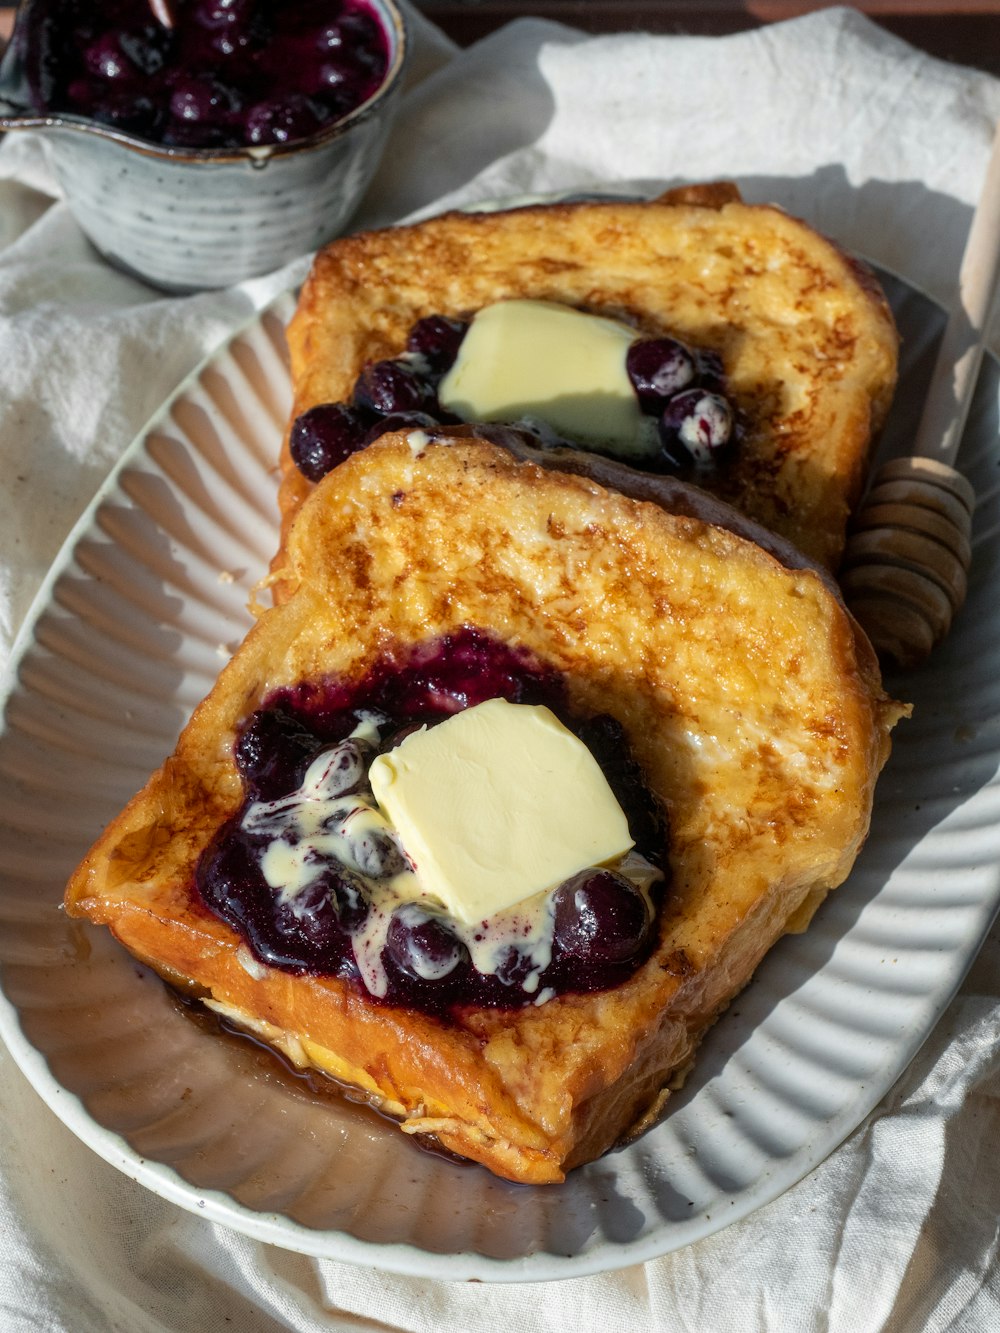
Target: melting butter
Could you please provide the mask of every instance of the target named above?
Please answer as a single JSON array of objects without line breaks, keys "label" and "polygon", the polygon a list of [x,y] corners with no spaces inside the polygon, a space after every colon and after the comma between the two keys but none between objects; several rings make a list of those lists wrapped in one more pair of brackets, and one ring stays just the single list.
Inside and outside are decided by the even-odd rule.
[{"label": "melting butter", "polygon": [[439,387],[439,401],[447,411],[467,421],[540,422],[571,442],[597,447],[631,458],[657,451],[656,421],[643,414],[626,369],[627,350],[637,337],[635,330],[620,322],[552,302],[517,299],[488,305],[475,314],[455,361]]},{"label": "melting butter", "polygon": [[626,819],[599,765],[584,744],[545,707],[513,704],[503,699],[493,699],[454,715],[432,729],[422,729],[373,761],[368,775],[375,800],[395,831],[424,891],[440,901],[450,916],[465,923],[480,922],[554,887],[581,870],[616,860],[634,846]]}]

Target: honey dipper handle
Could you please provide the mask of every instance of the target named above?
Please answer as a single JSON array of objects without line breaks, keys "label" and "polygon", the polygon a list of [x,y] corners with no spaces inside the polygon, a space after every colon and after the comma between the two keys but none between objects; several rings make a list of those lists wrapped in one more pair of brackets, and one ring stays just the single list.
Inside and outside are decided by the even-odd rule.
[{"label": "honey dipper handle", "polygon": [[1000,271],[1000,126],[998,122],[981,195],[971,225],[959,275],[958,298],[944,332],[913,449],[914,455],[931,458],[948,465],[954,464],[978,374]]},{"label": "honey dipper handle", "polygon": [[846,546],[839,580],[848,605],[882,658],[904,667],[917,666],[946,635],[965,598],[971,553],[971,526],[976,494],[954,465],[979,370],[1000,271],[1000,127],[998,123],[979,203],[974,214],[960,270],[957,300],[944,333],[911,455],[886,462],[876,473]]}]

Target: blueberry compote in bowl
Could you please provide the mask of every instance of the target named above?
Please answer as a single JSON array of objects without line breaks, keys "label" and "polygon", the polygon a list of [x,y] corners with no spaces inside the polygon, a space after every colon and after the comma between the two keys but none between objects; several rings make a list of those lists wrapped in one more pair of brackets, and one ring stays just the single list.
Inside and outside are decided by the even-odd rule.
[{"label": "blueberry compote in bowl", "polygon": [[70,208],[92,242],[113,263],[168,291],[221,287],[273,269],[320,246],[344,227],[378,165],[400,90],[407,40],[403,17],[393,0],[169,0],[170,28],[158,21],[148,0],[23,0],[11,42],[0,65],[0,128],[39,131]]},{"label": "blueberry compote in bowl", "polygon": [[[197,886],[202,902],[242,937],[248,970],[260,964],[292,972],[337,976],[363,990],[374,1003],[410,1006],[441,1017],[466,1004],[511,1009],[543,1003],[561,993],[603,990],[624,982],[648,956],[654,944],[656,908],[663,891],[667,839],[664,812],[647,788],[620,724],[610,716],[579,717],[569,709],[561,675],[472,627],[377,662],[361,681],[311,683],[275,691],[243,724],[234,751],[245,797],[239,811],[223,826],[199,862]],[[378,809],[367,777],[372,758],[397,744],[418,726],[432,726],[460,710],[495,698],[550,707],[592,752],[627,818],[635,849],[612,867],[586,868],[555,888],[472,925],[460,923],[422,895],[394,830]]]}]

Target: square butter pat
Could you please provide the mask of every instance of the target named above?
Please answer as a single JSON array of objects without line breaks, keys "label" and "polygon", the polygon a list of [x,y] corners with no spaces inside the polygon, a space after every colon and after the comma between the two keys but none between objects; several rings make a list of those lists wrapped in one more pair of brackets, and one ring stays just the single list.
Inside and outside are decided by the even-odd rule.
[{"label": "square butter pat", "polygon": [[454,363],[438,387],[441,406],[467,421],[540,421],[570,440],[604,446],[624,455],[643,454],[660,449],[654,420],[643,413],[627,369],[627,353],[638,334],[630,325],[551,302],[514,299],[488,305],[474,315]]},{"label": "square butter pat", "polygon": [[557,885],[580,870],[616,859],[633,847],[626,818],[595,759],[581,741],[545,707],[513,704],[496,698],[461,712],[432,728],[412,733],[398,746],[374,760],[369,771],[372,790],[383,812],[394,826],[426,892],[440,899],[452,916],[471,924]]}]

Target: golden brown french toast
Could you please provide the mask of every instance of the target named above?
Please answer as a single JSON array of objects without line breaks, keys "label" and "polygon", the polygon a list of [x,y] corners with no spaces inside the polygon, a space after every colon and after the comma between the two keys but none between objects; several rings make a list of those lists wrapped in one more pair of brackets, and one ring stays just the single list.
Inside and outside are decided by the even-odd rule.
[{"label": "golden brown french toast", "polygon": [[[707,1029],[782,932],[801,926],[827,891],[845,879],[868,832],[875,781],[889,751],[889,731],[903,710],[883,694],[872,649],[824,578],[811,569],[789,568],[745,536],[560,471],[540,468],[482,440],[403,432],[386,435],[320,481],[288,532],[285,602],[264,612],[182,734],[174,753],[98,840],[67,886],[67,910],[109,926],[126,947],[182,990],[204,999],[299,1060],[325,1070],[418,1133],[517,1182],[550,1183],[651,1122]],[[392,711],[394,671],[416,660],[433,693],[451,692],[448,708],[462,707],[474,671],[453,688],[435,668],[441,647],[470,636],[562,693],[569,718],[611,718],[664,820],[650,825],[662,845],[646,849],[663,870],[646,945],[606,988],[589,989],[587,973],[499,1004],[477,1002],[459,987],[442,1005],[425,1000],[439,982],[423,977],[413,1003],[370,992],[367,971],[323,975],[322,954],[310,953],[309,918],[290,923],[304,941],[298,964],[266,951],[252,911],[243,938],[206,899],[206,867],[219,864],[220,830],[264,828],[287,807],[287,797],[250,807],[245,789],[247,728],[276,698],[326,727],[345,699],[366,699]],[[358,896],[335,899],[340,926],[358,908]]]},{"label": "golden brown french toast", "polygon": [[[293,421],[320,404],[348,402],[364,366],[402,355],[415,322],[434,315],[467,320],[492,303],[527,297],[626,321],[644,340],[668,335],[720,362],[725,394],[736,416],[736,441],[720,465],[690,478],[799,547],[832,571],[839,563],[850,513],[860,494],[873,437],[884,420],[895,385],[898,338],[885,299],[872,274],[802,222],[774,207],[744,204],[734,186],[721,183],[677,190],[651,202],[586,202],[543,205],[485,214],[452,213],[420,223],[342,238],[318,253],[288,332],[294,392]],[[293,463],[287,436],[283,447],[280,504],[285,527],[313,485]]]}]

